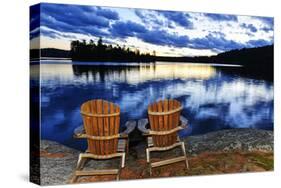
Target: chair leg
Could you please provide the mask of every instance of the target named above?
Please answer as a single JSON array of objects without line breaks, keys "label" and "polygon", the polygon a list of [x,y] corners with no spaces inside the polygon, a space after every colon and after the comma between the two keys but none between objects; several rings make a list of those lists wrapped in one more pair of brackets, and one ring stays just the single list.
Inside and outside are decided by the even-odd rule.
[{"label": "chair leg", "polygon": [[120,179],[120,168],[116,176],[116,180],[119,181]]},{"label": "chair leg", "polygon": [[152,175],[152,169],[150,159],[150,152],[148,147],[146,150],[147,163],[148,163],[149,174]]},{"label": "chair leg", "polygon": [[77,170],[79,170],[83,169],[85,164],[87,160],[87,158],[82,158],[80,162],[79,167],[77,164]]},{"label": "chair leg", "polygon": [[78,176],[76,175],[76,171],[79,170],[83,169],[84,166],[87,159],[85,158],[80,154],[78,159],[75,171],[73,176],[70,182],[73,183],[74,183],[78,180]]},{"label": "chair leg", "polygon": [[189,168],[188,159],[187,158],[185,148],[184,142],[182,142],[181,145],[182,150],[184,157],[185,155],[186,161],[185,159],[186,167],[188,170]]},{"label": "chair leg", "polygon": [[124,168],[125,164],[126,155],[127,154],[123,153],[121,159],[122,163],[121,161],[121,168]]},{"label": "chair leg", "polygon": [[127,138],[126,145],[126,154],[130,153],[129,152],[129,138]]},{"label": "chair leg", "polygon": [[71,184],[76,183],[76,182],[78,178],[79,177],[74,174],[71,180],[70,181]]},{"label": "chair leg", "polygon": [[146,152],[147,163],[150,163],[150,156],[149,149],[147,147]]},{"label": "chair leg", "polygon": [[118,172],[116,176],[116,180],[119,181],[120,179],[121,169],[125,167],[125,165],[126,153],[124,152],[121,157],[121,162],[119,167]]}]

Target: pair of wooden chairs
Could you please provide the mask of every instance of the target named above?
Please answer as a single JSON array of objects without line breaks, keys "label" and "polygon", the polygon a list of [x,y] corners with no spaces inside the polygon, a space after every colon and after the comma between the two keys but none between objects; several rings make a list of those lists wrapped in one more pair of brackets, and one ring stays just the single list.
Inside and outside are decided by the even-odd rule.
[{"label": "pair of wooden chairs", "polygon": [[[74,130],[74,136],[77,138],[86,138],[88,143],[88,148],[85,153],[80,153],[75,172],[71,181],[73,184],[81,176],[108,175],[116,175],[116,179],[119,180],[121,170],[125,165],[125,159],[129,146],[129,139],[128,135],[136,128],[136,121],[128,121],[125,125],[126,128],[123,132],[119,133],[120,121],[120,106],[104,100],[91,100],[82,104],[81,108],[81,112],[83,119],[83,125]],[[188,161],[186,155],[184,142],[181,142],[177,134],[179,130],[184,129],[187,125],[187,121],[180,113],[182,109],[180,102],[173,100],[162,100],[149,105],[148,110],[148,115],[149,119],[142,119],[138,121],[138,128],[147,138],[148,145],[146,150],[147,162],[149,166],[149,171],[152,175],[152,168],[169,164],[182,161],[185,161],[186,167],[188,169]],[[88,159],[103,160],[114,158],[121,158],[119,168],[115,169],[95,170],[87,171],[83,170],[85,163]],[[152,163],[151,160],[150,153],[156,151],[166,151],[176,147],[180,147],[182,151],[182,156]]]}]

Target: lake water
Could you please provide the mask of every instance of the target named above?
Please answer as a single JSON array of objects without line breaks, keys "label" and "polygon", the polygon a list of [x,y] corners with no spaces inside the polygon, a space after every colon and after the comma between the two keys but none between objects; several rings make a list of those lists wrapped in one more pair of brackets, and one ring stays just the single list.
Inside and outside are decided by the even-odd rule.
[{"label": "lake water", "polygon": [[223,129],[238,128],[242,128],[273,129],[273,85],[272,81],[268,81],[241,74],[243,67],[200,64],[167,62],[145,63],[97,63],[93,65],[81,62],[49,61],[42,61],[41,66],[41,138],[57,141],[68,146],[79,149],[85,149],[86,146],[85,141],[79,141],[73,138],[73,130],[78,126],[82,125],[82,119],[80,113],[80,107],[82,103],[90,99],[100,98],[111,101],[119,105],[121,109],[121,121],[122,125],[127,120],[147,117],[147,108],[149,103],[160,99],[171,98],[179,100],[184,107],[182,114],[189,120],[189,128],[180,132],[181,136],[195,135]]}]

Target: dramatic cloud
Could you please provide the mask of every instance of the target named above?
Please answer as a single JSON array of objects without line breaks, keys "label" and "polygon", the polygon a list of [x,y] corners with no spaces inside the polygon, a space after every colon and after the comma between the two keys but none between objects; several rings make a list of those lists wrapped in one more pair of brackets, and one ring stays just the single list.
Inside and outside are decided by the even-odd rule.
[{"label": "dramatic cloud", "polygon": [[265,23],[268,27],[273,28],[274,23],[273,18],[269,17],[255,17],[258,19],[262,21],[263,23],[264,21],[264,25]]},{"label": "dramatic cloud", "polygon": [[[67,5],[42,4],[41,9],[41,10],[44,15],[42,17],[42,23],[40,24],[45,24],[47,25],[45,26],[53,27],[58,21],[58,23],[62,23],[66,25],[70,25],[74,27],[76,27],[92,25],[99,27],[108,27],[109,25],[109,20],[107,17],[98,15],[98,9],[94,9],[83,6]],[[52,22],[43,22],[46,20],[52,20]],[[47,24],[51,23],[52,24],[48,25]]]},{"label": "dramatic cloud", "polygon": [[30,29],[31,31],[36,28],[40,26],[40,7],[39,5],[35,5],[35,6],[30,7],[30,15],[33,15],[30,18]]},{"label": "dramatic cloud", "polygon": [[35,5],[35,6],[30,7],[30,16],[31,14],[30,21],[30,39],[34,38],[39,36],[40,32],[39,28],[40,26],[40,7],[39,5]]},{"label": "dramatic cloud", "polygon": [[111,20],[119,20],[119,16],[118,13],[110,10],[101,8],[102,7],[97,7],[96,12],[97,15],[100,16],[104,17]]},{"label": "dramatic cloud", "polygon": [[152,10],[144,12],[143,10],[137,9],[134,11],[137,16],[141,19],[143,23],[148,24],[154,24],[158,26],[164,26],[164,25],[163,21],[156,17],[158,16],[156,16],[157,12],[155,11],[150,11]]},{"label": "dramatic cloud", "polygon": [[262,40],[264,39],[261,39],[257,40],[250,40],[247,42],[247,46],[250,47],[258,47],[268,45],[272,44],[271,43],[270,41]]},{"label": "dramatic cloud", "polygon": [[59,41],[70,42],[71,40],[92,39],[97,40],[98,37],[103,37],[104,42],[129,46],[133,46],[141,50],[144,49],[147,51],[157,50],[161,54],[180,54],[184,56],[189,55],[190,52],[199,53],[196,55],[205,55],[205,53],[213,54],[234,49],[238,49],[248,47],[255,47],[273,44],[273,18],[252,16],[240,16],[220,14],[204,13],[191,13],[172,11],[132,9],[89,6],[71,5],[42,3],[42,4],[31,7],[30,11],[32,16],[30,19],[30,39],[36,38],[40,36]]},{"label": "dramatic cloud", "polygon": [[67,38],[72,39],[76,39],[76,36],[75,35],[63,34],[59,32],[57,32],[50,30],[46,30],[48,29],[41,28],[40,33],[45,36],[47,36],[54,39]]},{"label": "dramatic cloud", "polygon": [[274,23],[274,22],[273,18],[269,17],[256,17],[256,19],[260,20],[264,25],[265,26],[260,29],[263,30],[265,32],[269,32],[273,31]]},{"label": "dramatic cloud", "polygon": [[143,33],[147,31],[145,27],[143,25],[130,21],[126,22],[117,22],[113,24],[110,30],[112,35],[116,37],[124,38],[129,37],[135,36],[137,32],[138,33]]},{"label": "dramatic cloud", "polygon": [[238,21],[237,16],[233,15],[218,14],[206,13],[204,15],[212,20],[217,21]]},{"label": "dramatic cloud", "polygon": [[133,22],[129,21],[127,22],[118,22],[112,25],[112,27],[110,31],[113,36],[122,38],[131,37],[136,37],[145,42],[157,45],[171,46],[178,47],[185,47],[187,46],[188,38],[187,36],[179,36],[176,34],[170,34],[163,30],[157,30],[159,29],[152,30],[146,29],[143,25]]},{"label": "dramatic cloud", "polygon": [[[39,26],[40,21],[42,26],[62,32],[67,32],[81,34],[97,36],[108,36],[107,32],[102,30],[109,27],[110,21],[114,20],[114,21],[119,19],[118,13],[116,12],[98,7],[93,7],[73,5],[51,4],[46,4],[42,3],[41,6],[41,20],[36,16],[37,11],[39,16],[39,6],[37,9],[31,11],[36,11],[31,21],[30,28],[34,29]],[[30,37],[32,38],[37,36],[33,32]],[[46,34],[47,35],[51,33],[46,32],[42,35]]]},{"label": "dramatic cloud", "polygon": [[273,31],[273,28],[267,27],[263,27],[260,29],[266,32],[270,32]]},{"label": "dramatic cloud", "polygon": [[227,51],[235,49],[247,48],[252,47],[258,47],[272,44],[271,41],[269,41],[262,39],[254,40],[250,40],[245,43],[243,43],[237,42],[233,40],[228,40],[223,37],[223,35],[215,35],[211,33],[206,36],[207,37],[200,38],[196,38],[192,40],[190,40],[189,45],[189,47],[197,49],[212,49],[218,52]]},{"label": "dramatic cloud", "polygon": [[168,19],[172,21],[178,25],[183,27],[191,29],[193,27],[193,23],[192,22],[188,20],[191,17],[186,13],[171,11],[161,11],[161,12],[163,15],[164,16]]},{"label": "dramatic cloud", "polygon": [[189,46],[189,47],[197,49],[213,49],[213,50],[218,52],[222,51],[226,51],[234,49],[239,49],[244,47],[246,46],[242,44],[233,40],[228,40],[224,38],[220,35],[215,35],[211,33],[206,36],[202,38],[196,38],[191,40]]},{"label": "dramatic cloud", "polygon": [[140,33],[136,36],[145,42],[152,43],[152,44],[168,46],[173,47],[179,47],[179,48],[183,47],[187,47],[187,46],[189,39],[187,36],[180,36],[176,34],[170,34],[163,30],[151,30],[153,31],[148,31],[144,33]]},{"label": "dramatic cloud", "polygon": [[257,28],[252,24],[248,24],[242,23],[240,26],[243,28],[248,29],[252,32],[254,33],[257,32]]},{"label": "dramatic cloud", "polygon": [[147,20],[147,16],[143,13],[144,12],[139,9],[137,9],[134,11],[135,13],[141,20],[146,21]]},{"label": "dramatic cloud", "polygon": [[30,32],[30,39],[32,39],[40,36],[40,30],[38,26],[37,28],[36,28],[31,31]]}]

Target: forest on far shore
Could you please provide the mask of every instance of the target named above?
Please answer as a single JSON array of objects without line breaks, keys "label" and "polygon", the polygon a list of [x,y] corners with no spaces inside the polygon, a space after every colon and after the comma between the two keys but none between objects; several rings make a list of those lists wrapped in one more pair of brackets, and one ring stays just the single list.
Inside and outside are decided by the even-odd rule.
[{"label": "forest on far shore", "polygon": [[139,49],[133,50],[128,47],[124,46],[122,47],[118,45],[114,46],[113,47],[110,43],[109,45],[104,44],[102,38],[99,38],[96,45],[93,40],[91,40],[87,43],[85,40],[81,41],[77,40],[71,42],[71,48],[70,55],[73,60],[95,61],[114,61],[121,62],[119,61],[126,62],[151,62],[155,61],[156,53],[157,52],[153,51],[152,54],[148,53],[141,53]]}]

